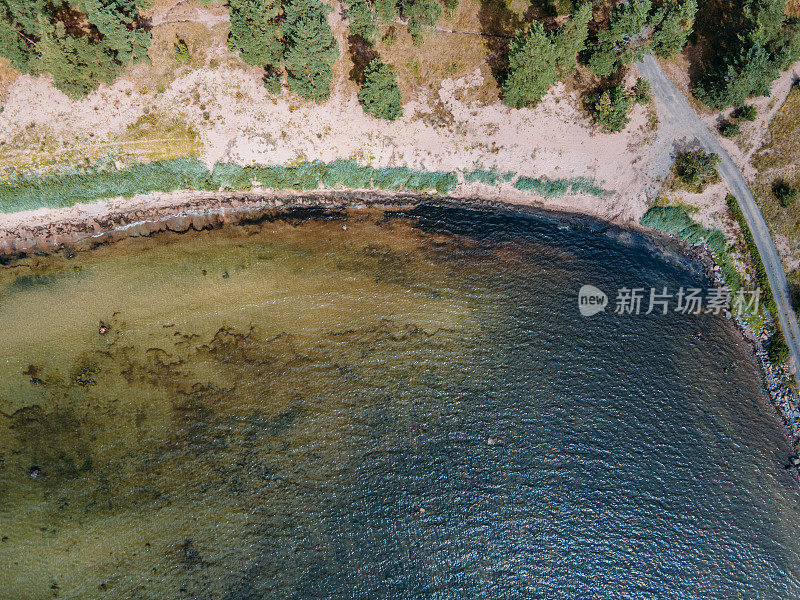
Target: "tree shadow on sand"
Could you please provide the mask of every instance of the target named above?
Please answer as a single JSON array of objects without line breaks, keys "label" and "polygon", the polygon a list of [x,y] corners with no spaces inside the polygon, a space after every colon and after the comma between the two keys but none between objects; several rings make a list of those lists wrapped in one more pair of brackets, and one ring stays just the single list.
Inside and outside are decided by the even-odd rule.
[{"label": "tree shadow on sand", "polygon": [[506,0],[481,0],[478,16],[480,24],[480,30],[484,37],[489,54],[487,61],[494,77],[500,86],[508,68],[507,53],[508,45],[517,30],[525,26],[527,19],[515,13],[507,7]]}]

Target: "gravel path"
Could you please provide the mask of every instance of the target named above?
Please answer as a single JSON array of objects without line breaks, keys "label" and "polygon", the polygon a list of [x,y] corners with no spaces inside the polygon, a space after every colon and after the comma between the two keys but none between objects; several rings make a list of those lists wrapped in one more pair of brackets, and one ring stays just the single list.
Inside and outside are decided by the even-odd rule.
[{"label": "gravel path", "polygon": [[638,65],[639,70],[652,85],[660,121],[665,131],[665,138],[659,140],[665,150],[670,146],[664,142],[671,138],[673,151],[679,141],[678,136],[693,138],[707,151],[719,155],[718,170],[729,190],[737,199],[752,233],[766,270],[777,308],[778,318],[791,353],[791,359],[795,367],[795,378],[800,386],[799,360],[800,354],[800,330],[792,305],[787,281],[782,262],[763,216],[743,175],[715,136],[697,115],[681,92],[675,88],[651,54],[647,55]]}]

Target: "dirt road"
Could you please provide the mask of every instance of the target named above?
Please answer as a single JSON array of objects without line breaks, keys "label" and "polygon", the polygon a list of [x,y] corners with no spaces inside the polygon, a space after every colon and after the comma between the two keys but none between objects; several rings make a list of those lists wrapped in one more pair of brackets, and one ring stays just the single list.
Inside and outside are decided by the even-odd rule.
[{"label": "dirt road", "polygon": [[678,135],[692,137],[707,151],[719,155],[718,170],[729,190],[737,199],[752,233],[766,270],[777,308],[779,321],[791,353],[791,359],[795,368],[795,378],[800,387],[799,359],[800,355],[800,330],[792,305],[784,268],[768,227],[743,175],[714,135],[701,120],[682,93],[673,85],[652,55],[648,55],[638,65],[640,72],[651,83],[660,119],[666,131],[673,139],[672,147],[681,142]]}]

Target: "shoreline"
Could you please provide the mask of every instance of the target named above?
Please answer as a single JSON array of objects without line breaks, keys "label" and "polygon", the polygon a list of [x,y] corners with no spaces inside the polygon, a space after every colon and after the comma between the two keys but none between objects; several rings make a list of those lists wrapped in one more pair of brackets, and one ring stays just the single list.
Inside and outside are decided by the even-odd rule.
[{"label": "shoreline", "polygon": [[[251,222],[256,223],[296,210],[407,210],[427,202],[478,210],[508,210],[542,216],[575,225],[596,227],[599,233],[614,229],[621,234],[632,232],[645,235],[658,249],[659,242],[668,242],[671,249],[698,264],[707,280],[714,284],[725,284],[711,252],[702,245],[692,245],[679,238],[629,220],[611,218],[583,210],[570,211],[528,198],[511,198],[497,187],[483,186],[467,194],[447,195],[367,190],[317,190],[313,191],[261,190],[246,192],[214,192],[187,190],[168,193],[155,193],[127,198],[119,198],[55,209],[46,208],[12,213],[0,213],[0,268],[28,258],[44,257],[62,252],[84,251],[129,237],[147,237],[162,232],[182,233],[191,230],[198,231]],[[761,335],[735,316],[730,320],[744,342],[749,346],[760,369],[763,389],[777,413],[794,448],[800,448],[800,412],[792,406],[792,400],[797,406],[797,393],[780,383],[780,368],[770,364]]]},{"label": "shoreline", "polygon": [[113,198],[61,208],[45,208],[0,214],[0,265],[30,255],[46,255],[70,248],[81,248],[132,236],[146,236],[162,231],[182,232],[189,229],[202,230],[264,217],[270,214],[293,209],[314,208],[330,210],[359,209],[407,209],[424,202],[434,202],[479,209],[508,209],[547,215],[566,221],[593,221],[600,227],[614,227],[623,230],[652,233],[650,229],[634,221],[587,210],[566,210],[561,202],[542,201],[505,186],[468,185],[459,187],[455,194],[386,191],[371,189],[323,189],[307,191],[261,189],[247,192],[181,190],[174,192],[157,192],[126,198]]}]

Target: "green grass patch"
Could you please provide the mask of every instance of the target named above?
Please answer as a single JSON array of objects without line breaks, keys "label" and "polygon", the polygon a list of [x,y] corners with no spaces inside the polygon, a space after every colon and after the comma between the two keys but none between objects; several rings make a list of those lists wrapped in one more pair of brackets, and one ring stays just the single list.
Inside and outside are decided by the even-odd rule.
[{"label": "green grass patch", "polygon": [[[442,171],[425,172],[403,167],[376,168],[361,165],[351,160],[336,160],[330,163],[316,161],[284,166],[243,166],[231,163],[217,163],[211,172],[196,158],[180,158],[137,164],[121,169],[114,168],[111,161],[90,167],[76,168],[45,174],[26,172],[0,183],[0,212],[12,212],[46,207],[51,208],[63,207],[115,197],[130,197],[157,191],[170,192],[181,189],[246,191],[258,187],[273,189],[314,190],[320,187],[354,189],[376,189],[392,191],[427,192],[434,190],[439,194],[446,194],[459,184],[456,172]],[[567,193],[587,193],[599,195],[605,191],[591,179],[581,178],[557,180],[521,178],[514,184],[517,189],[551,197]],[[478,181],[492,185],[511,180],[515,174],[477,168],[463,174],[468,182]]]},{"label": "green grass patch", "polygon": [[314,190],[322,184],[332,188],[340,187],[354,189],[377,189],[397,191],[413,191],[420,192],[434,190],[441,194],[447,193],[459,183],[454,172],[423,172],[403,167],[376,169],[347,160],[337,160],[327,164],[317,161],[291,166],[257,166],[243,167],[235,164],[225,163],[216,165],[212,177],[215,184],[226,189],[237,190],[251,189],[255,180],[261,187],[276,189]]},{"label": "green grass patch", "polygon": [[509,172],[502,173],[493,168],[489,170],[479,168],[471,171],[464,172],[464,178],[466,183],[482,183],[488,185],[496,185],[502,182],[508,182],[513,178],[514,174]]},{"label": "green grass patch", "polygon": [[570,179],[558,179],[540,178],[520,177],[514,184],[515,188],[522,191],[533,192],[545,198],[551,198],[560,196],[569,193],[577,194],[582,193],[599,196],[607,191],[598,185],[593,179],[582,177]]},{"label": "green grass patch", "polygon": [[378,169],[360,165],[352,161],[338,160],[328,164],[317,161],[288,166],[244,166],[223,163],[217,164],[211,173],[197,158],[158,161],[145,164],[136,164],[123,169],[96,167],[69,170],[43,175],[28,173],[16,176],[0,184],[0,211],[11,212],[41,208],[57,208],[114,197],[128,197],[156,191],[170,192],[181,189],[210,190],[251,190],[255,182],[261,187],[275,189],[314,190],[323,185],[330,187],[357,188],[423,192],[434,190],[441,194],[447,193],[459,183],[454,172],[424,172],[402,167]]},{"label": "green grass patch", "polygon": [[121,170],[92,168],[72,169],[51,175],[24,174],[14,177],[0,184],[0,211],[11,212],[41,208],[54,208],[95,201],[102,198],[127,197],[157,191],[169,192],[181,189],[214,189],[208,169],[197,159],[176,159],[144,164],[137,164]]}]

